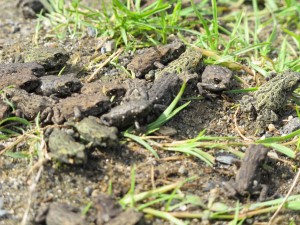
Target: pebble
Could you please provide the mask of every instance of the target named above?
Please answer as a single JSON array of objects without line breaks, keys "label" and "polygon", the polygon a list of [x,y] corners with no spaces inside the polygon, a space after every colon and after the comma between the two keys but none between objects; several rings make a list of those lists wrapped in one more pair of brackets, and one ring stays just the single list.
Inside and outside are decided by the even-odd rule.
[{"label": "pebble", "polygon": [[8,212],[6,210],[2,209],[3,205],[3,201],[0,197],[0,218],[6,216]]},{"label": "pebble", "polygon": [[178,170],[178,173],[183,175],[187,175],[188,173],[188,172],[185,167],[186,166],[181,165]]},{"label": "pebble", "polygon": [[275,131],[276,129],[274,124],[269,124],[268,126],[268,130],[271,132]]},{"label": "pebble", "polygon": [[162,135],[165,136],[173,136],[177,134],[177,130],[171,127],[166,126],[162,126],[159,130],[158,132]]},{"label": "pebble", "polygon": [[297,130],[300,129],[300,119],[298,117],[294,117],[296,118],[291,119],[287,124],[282,127],[279,131],[282,135],[285,135]]},{"label": "pebble", "polygon": [[85,187],[84,189],[84,193],[85,192],[87,196],[91,196],[91,195],[93,192],[93,188],[91,187]]}]

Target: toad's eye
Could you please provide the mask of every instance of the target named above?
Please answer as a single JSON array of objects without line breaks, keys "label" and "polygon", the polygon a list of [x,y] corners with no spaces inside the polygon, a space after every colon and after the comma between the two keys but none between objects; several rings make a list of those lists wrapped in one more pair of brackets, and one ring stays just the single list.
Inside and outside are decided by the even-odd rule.
[{"label": "toad's eye", "polygon": [[219,84],[221,81],[222,80],[218,78],[214,78],[214,82],[215,84]]}]

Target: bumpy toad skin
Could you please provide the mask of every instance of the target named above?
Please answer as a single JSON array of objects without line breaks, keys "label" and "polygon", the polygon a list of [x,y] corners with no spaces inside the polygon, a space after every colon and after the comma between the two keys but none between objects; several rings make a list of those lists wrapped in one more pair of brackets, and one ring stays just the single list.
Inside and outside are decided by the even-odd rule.
[{"label": "bumpy toad skin", "polygon": [[147,83],[145,80],[137,79],[128,79],[124,81],[123,82],[122,86],[123,85],[126,91],[124,96],[122,100],[124,102],[128,101],[132,101],[144,99],[144,100],[148,99],[148,92],[149,86],[148,88]]},{"label": "bumpy toad skin", "polygon": [[49,120],[52,116],[52,112],[51,108],[53,107],[56,102],[56,101],[51,98],[44,96],[37,95],[33,93],[29,93],[22,89],[14,88],[7,88],[3,91],[16,107],[16,114],[19,116],[25,117],[26,119],[33,120],[40,112],[40,116],[41,120]]},{"label": "bumpy toad skin", "polygon": [[69,97],[65,99],[61,99],[53,108],[53,113],[52,122],[56,124],[60,124],[70,119],[78,119],[90,115],[97,116],[108,110],[110,106],[110,102],[108,97],[102,95],[96,94],[92,94],[86,95],[82,94],[75,96]]},{"label": "bumpy toad skin", "polygon": [[74,125],[80,135],[80,137],[88,142],[92,143],[92,146],[97,147],[95,146],[106,147],[112,147],[116,145],[118,139],[117,135],[119,130],[115,127],[109,127],[99,124],[101,123],[100,119],[95,117],[90,116],[86,118],[85,118],[79,122]]},{"label": "bumpy toad skin", "polygon": [[202,65],[202,54],[198,51],[192,48],[188,48],[185,52],[180,55],[179,58],[169,63],[166,67],[161,70],[156,72],[155,75],[155,79],[159,79],[161,77],[166,73],[175,74],[180,74],[184,72],[190,73],[194,73],[199,71],[201,69]]},{"label": "bumpy toad skin", "polygon": [[200,94],[205,96],[208,95],[206,92],[207,91],[215,93],[219,93],[230,88],[231,85],[232,71],[225,67],[217,65],[208,65],[203,72],[201,78],[201,82],[198,83],[197,86]]},{"label": "bumpy toad skin", "polygon": [[82,86],[80,80],[76,78],[74,74],[65,74],[67,75],[58,76],[52,75],[44,76],[40,78],[41,85],[35,90],[35,92],[41,95],[49,96],[53,95],[57,97],[65,97],[69,96],[73,93],[79,91]]},{"label": "bumpy toad skin", "polygon": [[160,63],[165,64],[175,59],[177,59],[180,54],[185,50],[185,46],[182,42],[176,41],[166,45],[161,46],[157,46],[146,49],[145,48],[141,54],[136,54],[132,60],[127,66],[127,69],[131,71],[135,76],[136,77],[140,78],[142,77],[151,70],[155,68],[155,64],[159,62]]},{"label": "bumpy toad skin", "polygon": [[179,75],[166,73],[164,76],[154,81],[154,82],[151,88],[148,92],[149,98],[149,99],[152,105],[157,104],[161,105],[168,106],[177,94],[177,93],[179,89],[179,85],[180,81],[178,76]]},{"label": "bumpy toad skin", "polygon": [[153,85],[148,92],[146,96],[142,95],[137,99],[137,95],[124,103],[115,107],[111,109],[111,111],[101,116],[101,119],[104,124],[110,126],[115,126],[119,128],[122,128],[132,124],[137,121],[141,120],[145,120],[150,112],[155,108],[162,105],[169,105],[172,100],[177,93],[179,89],[179,77],[175,74],[164,74],[166,75],[154,81]]},{"label": "bumpy toad skin", "polygon": [[244,112],[251,113],[254,118],[261,123],[268,122],[275,122],[279,119],[277,113],[279,113],[283,107],[286,102],[289,95],[296,89],[299,84],[300,80],[300,73],[288,71],[282,74],[276,76],[264,84],[255,92],[253,96],[247,95],[242,98],[241,103],[241,110]]},{"label": "bumpy toad skin", "polygon": [[48,144],[50,151],[50,156],[55,159],[61,162],[71,164],[82,164],[86,163],[87,159],[87,156],[85,152],[85,146],[82,144],[75,141],[74,138],[65,132],[59,129],[55,128],[50,135]]},{"label": "bumpy toad skin", "polygon": [[37,47],[39,48],[34,48],[24,54],[24,61],[27,62],[36,62],[44,67],[46,71],[53,70],[58,70],[62,68],[69,59],[69,55],[63,48],[59,47],[52,48],[48,47]]},{"label": "bumpy toad skin", "polygon": [[112,126],[117,126],[118,128],[122,128],[130,125],[139,120],[139,118],[144,117],[151,111],[152,107],[150,101],[141,99],[143,100],[130,101],[125,104],[116,106],[117,107],[112,108],[110,112],[101,116],[101,120],[105,125]]}]

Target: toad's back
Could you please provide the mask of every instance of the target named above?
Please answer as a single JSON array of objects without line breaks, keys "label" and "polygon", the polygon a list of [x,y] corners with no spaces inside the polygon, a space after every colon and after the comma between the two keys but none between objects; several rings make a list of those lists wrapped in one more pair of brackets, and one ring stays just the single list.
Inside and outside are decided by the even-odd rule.
[{"label": "toad's back", "polygon": [[162,70],[155,73],[155,79],[157,79],[164,75],[166,73],[174,74],[179,74],[183,72],[187,72],[192,73],[197,72],[202,66],[202,54],[196,50],[192,48],[188,48],[184,53],[179,56],[179,58],[171,62],[163,69]]},{"label": "toad's back", "polygon": [[256,100],[256,104],[255,106],[257,110],[268,109],[270,109],[274,111],[278,111],[286,101],[289,94],[299,85],[300,79],[300,73],[294,72],[286,72],[284,73],[276,76],[269,81],[262,85],[259,89],[255,94],[254,97]]}]

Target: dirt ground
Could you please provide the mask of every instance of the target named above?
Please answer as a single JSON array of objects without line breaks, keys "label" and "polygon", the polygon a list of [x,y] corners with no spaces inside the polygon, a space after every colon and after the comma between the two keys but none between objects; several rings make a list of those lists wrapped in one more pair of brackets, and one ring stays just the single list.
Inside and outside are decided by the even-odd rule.
[{"label": "dirt ground", "polygon": [[[120,200],[129,190],[131,182],[130,174],[133,165],[136,164],[136,183],[135,192],[137,193],[194,176],[199,177],[182,188],[183,192],[199,196],[204,204],[210,201],[212,194],[216,195],[215,201],[224,202],[228,205],[235,206],[236,200],[227,197],[221,183],[227,181],[234,176],[235,166],[216,163],[213,167],[209,167],[205,163],[190,156],[186,156],[179,153],[168,152],[157,149],[160,159],[157,159],[145,149],[134,142],[127,141],[115,149],[107,149],[103,148],[95,150],[89,158],[87,164],[82,166],[59,165],[49,162],[40,165],[36,165],[37,159],[17,159],[0,155],[0,198],[3,202],[2,209],[9,213],[4,217],[0,218],[0,225],[20,224],[22,220],[27,224],[34,224],[32,221],[41,205],[46,203],[57,202],[66,203],[82,210],[101,193],[108,193],[111,187],[113,196]],[[172,136],[172,140],[181,140],[194,137],[205,128],[208,135],[217,136],[238,136],[235,129],[234,120],[235,107],[242,95],[227,94],[211,100],[193,100],[190,105],[173,118],[166,126],[173,128],[177,131],[176,135]],[[25,20],[20,12],[15,6],[15,1],[0,0],[0,63],[7,63],[15,62],[23,51],[34,46],[33,40],[36,20]],[[265,177],[270,187],[269,195],[270,199],[285,195],[290,187],[295,174],[291,167],[280,161],[270,159],[269,177]],[[62,41],[57,41],[47,36],[46,32],[42,31],[39,45],[54,44],[63,46],[72,54],[71,59],[78,54],[82,55],[81,60],[73,70],[86,64],[93,49],[99,40],[91,37]],[[246,224],[251,224],[268,221],[271,214],[266,214],[246,220]],[[94,224],[97,216],[97,211],[95,207],[91,207],[86,216],[87,224]],[[280,215],[281,220],[276,224],[284,224],[289,218],[294,217],[297,224],[300,220],[299,215],[290,213]],[[194,218],[189,224],[227,224],[227,221],[215,220],[209,222]],[[162,219],[145,217],[142,224],[170,224]],[[226,154],[225,151],[212,148],[208,152],[215,156]],[[258,200],[244,198],[242,203],[250,203]],[[22,150],[28,148],[27,144],[23,144],[17,147]],[[15,140],[8,140],[0,144],[6,146]],[[151,175],[154,170],[156,175],[153,183]],[[299,185],[295,188],[294,193],[299,193]],[[242,72],[233,72],[237,75],[245,76]],[[240,146],[235,148],[240,151]]]}]

